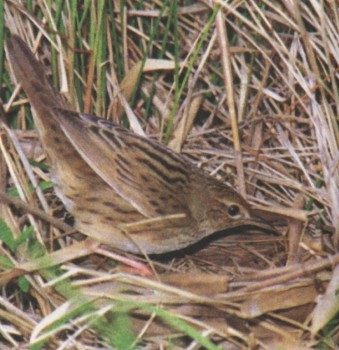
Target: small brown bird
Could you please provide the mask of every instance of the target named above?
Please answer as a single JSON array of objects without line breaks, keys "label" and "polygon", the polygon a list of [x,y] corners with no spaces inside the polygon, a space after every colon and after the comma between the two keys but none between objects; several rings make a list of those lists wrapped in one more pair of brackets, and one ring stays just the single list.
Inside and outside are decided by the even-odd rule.
[{"label": "small brown bird", "polygon": [[80,232],[101,242],[128,252],[158,254],[176,250],[186,247],[217,231],[243,226],[253,226],[261,230],[270,229],[268,225],[252,215],[250,206],[245,199],[234,190],[202,171],[183,157],[165,146],[133,133],[108,121],[89,115],[68,111],[67,103],[51,86],[45,73],[44,68],[35,58],[28,46],[17,36],[13,35],[7,42],[8,57],[17,78],[28,97],[33,108],[35,124],[51,165],[51,173],[57,194],[75,219],[75,226]]}]

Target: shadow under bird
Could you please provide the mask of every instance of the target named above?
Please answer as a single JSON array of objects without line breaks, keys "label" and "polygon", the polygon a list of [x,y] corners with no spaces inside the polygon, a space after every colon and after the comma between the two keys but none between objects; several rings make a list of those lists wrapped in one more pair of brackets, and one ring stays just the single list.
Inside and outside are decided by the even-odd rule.
[{"label": "shadow under bird", "polygon": [[242,196],[233,189],[209,175],[175,152],[159,143],[133,133],[108,121],[89,115],[69,111],[67,102],[53,88],[49,82],[43,66],[38,62],[25,42],[14,34],[7,42],[8,57],[16,77],[27,95],[33,108],[34,121],[51,166],[51,175],[57,194],[69,212],[74,216],[76,230],[100,242],[125,251],[136,253],[160,254],[184,248],[218,231],[244,226],[251,226],[263,231],[272,231],[271,227],[252,214],[250,205]]}]

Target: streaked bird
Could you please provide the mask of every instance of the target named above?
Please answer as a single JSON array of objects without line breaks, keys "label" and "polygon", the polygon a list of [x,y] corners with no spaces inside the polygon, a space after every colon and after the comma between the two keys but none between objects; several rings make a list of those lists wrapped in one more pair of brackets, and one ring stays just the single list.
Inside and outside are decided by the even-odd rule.
[{"label": "streaked bird", "polygon": [[158,254],[177,250],[188,246],[217,231],[244,226],[251,226],[261,230],[270,230],[269,226],[252,214],[250,205],[238,192],[198,168],[182,156],[159,143],[140,136],[110,122],[90,115],[69,111],[67,103],[53,88],[49,82],[44,68],[35,58],[28,46],[17,36],[13,35],[7,42],[7,50],[10,63],[18,80],[21,84],[32,105],[35,124],[51,166],[51,174],[56,192],[68,210],[75,217],[75,226],[80,232],[101,242],[125,251],[136,253]]}]

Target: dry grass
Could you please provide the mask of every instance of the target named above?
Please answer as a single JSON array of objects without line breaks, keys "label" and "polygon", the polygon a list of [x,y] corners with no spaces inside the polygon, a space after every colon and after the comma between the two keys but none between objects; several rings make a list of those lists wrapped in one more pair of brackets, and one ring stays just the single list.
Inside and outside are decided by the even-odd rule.
[{"label": "dry grass", "polygon": [[[1,131],[1,253],[0,348],[93,349],[105,348],[176,349],[310,349],[335,349],[339,341],[338,323],[339,247],[339,132],[338,128],[339,102],[339,13],[336,1],[235,1],[222,4],[218,13],[214,2],[169,2],[170,7],[162,11],[165,2],[147,1],[142,6],[131,1],[91,2],[85,13],[85,4],[73,9],[75,2],[65,1],[59,17],[58,1],[50,9],[45,2],[33,1],[33,10],[28,10],[24,1],[5,1],[3,22],[7,32],[18,33],[32,46],[37,45],[47,65],[52,67],[54,80],[76,109],[90,111],[131,127],[135,131],[166,142],[214,175],[234,185],[255,205],[267,208],[266,215],[282,234],[278,237],[239,232],[229,235],[219,235],[187,251],[148,260],[157,273],[155,278],[136,276],[113,263],[108,248],[100,248],[101,255],[93,254],[93,243],[76,243],[77,236],[63,223],[50,217],[70,219],[53,193],[36,133],[32,131],[27,101],[13,89],[15,82],[6,62],[1,95],[7,120],[13,130]],[[119,91],[131,102],[134,111],[127,109]],[[132,66],[145,67],[141,79]],[[280,207],[291,208],[283,216]],[[21,199],[5,196],[4,190]],[[140,79],[135,97],[132,90]],[[143,61],[144,55],[157,61]]]}]

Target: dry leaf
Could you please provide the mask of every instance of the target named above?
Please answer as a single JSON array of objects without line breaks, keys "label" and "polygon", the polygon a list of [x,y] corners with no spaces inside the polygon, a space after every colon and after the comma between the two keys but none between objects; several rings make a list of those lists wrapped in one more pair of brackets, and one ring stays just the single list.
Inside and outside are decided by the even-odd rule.
[{"label": "dry leaf", "polygon": [[311,330],[312,334],[314,335],[328,323],[339,311],[339,267],[338,264],[334,270],[333,275],[330,282],[324,295],[318,297],[318,302],[314,310],[313,315]]},{"label": "dry leaf", "polygon": [[277,288],[265,292],[263,291],[249,299],[244,302],[241,307],[241,313],[243,317],[248,318],[253,318],[261,315],[271,311],[286,309],[314,302],[317,292],[313,284],[306,286],[293,286],[281,287],[278,291]]}]

